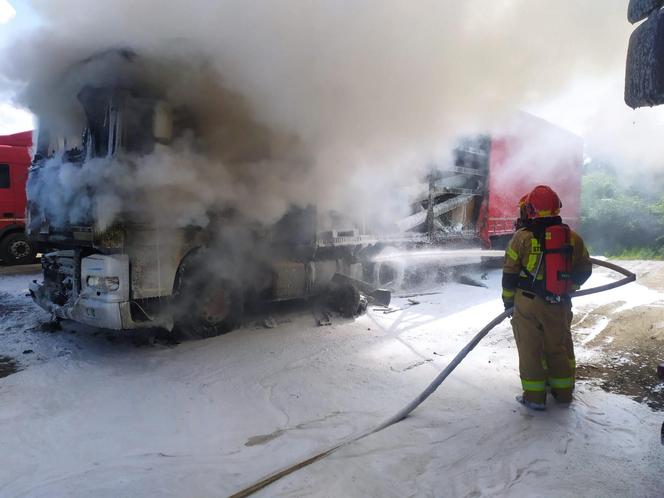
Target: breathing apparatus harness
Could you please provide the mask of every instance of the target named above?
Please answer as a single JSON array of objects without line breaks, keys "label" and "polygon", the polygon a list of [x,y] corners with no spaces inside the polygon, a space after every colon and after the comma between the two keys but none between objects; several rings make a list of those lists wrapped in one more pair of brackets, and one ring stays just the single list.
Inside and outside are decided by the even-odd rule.
[{"label": "breathing apparatus harness", "polygon": [[[540,251],[537,265],[534,272],[522,267],[522,274],[517,287],[525,291],[533,293],[543,298],[548,302],[554,304],[559,304],[564,301],[569,301],[569,293],[573,290],[572,269],[572,259],[573,247],[571,243],[571,231],[568,225],[564,224],[559,216],[530,220],[525,229],[531,232],[535,240]],[[537,279],[543,266],[543,278]]]}]

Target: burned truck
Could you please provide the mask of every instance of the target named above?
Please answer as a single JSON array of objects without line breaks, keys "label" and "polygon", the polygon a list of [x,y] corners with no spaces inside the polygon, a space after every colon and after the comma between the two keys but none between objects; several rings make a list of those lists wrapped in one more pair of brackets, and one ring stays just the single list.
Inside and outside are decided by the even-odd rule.
[{"label": "burned truck", "polygon": [[425,234],[430,242],[447,241],[454,238],[487,248],[504,249],[513,232],[519,198],[538,184],[550,185],[565,198],[562,214],[568,224],[578,226],[580,219],[581,184],[584,144],[581,138],[555,125],[528,113],[518,112],[511,116],[503,125],[490,133],[464,137],[458,140],[450,160],[432,164],[428,178],[428,188],[423,188],[413,199],[413,214],[398,221],[399,228],[405,232]]},{"label": "burned truck", "polygon": [[[193,337],[211,336],[236,327],[246,304],[322,296],[333,289],[345,314],[350,315],[359,303],[359,291],[369,292],[368,288],[332,277],[342,275],[392,288],[421,283],[421,274],[449,278],[449,268],[480,260],[479,247],[497,247],[512,232],[518,197],[537,183],[548,181],[567,196],[565,217],[576,218],[583,142],[552,125],[523,115],[517,127],[503,134],[463,141],[455,151],[453,162],[436,165],[427,189],[415,196],[412,214],[381,228],[301,204],[297,187],[289,198],[279,189],[295,187],[311,161],[297,139],[258,123],[241,97],[222,86],[216,73],[190,63],[145,60],[129,50],[111,50],[77,63],[42,89],[47,105],[35,110],[39,120],[38,138],[27,186],[28,208],[27,233],[35,244],[55,249],[43,255],[43,282],[34,282],[29,288],[35,302],[54,316],[114,330],[160,327],[180,330]],[[464,248],[441,261],[440,248]],[[553,142],[557,154],[548,151]]]},{"label": "burned truck", "polygon": [[[245,303],[314,297],[329,290],[334,273],[362,278],[361,252],[369,245],[354,228],[321,227],[316,207],[289,207],[281,217],[264,224],[248,216],[234,203],[226,203],[215,192],[234,187],[217,179],[246,174],[251,167],[277,161],[293,161],[294,168],[303,167],[307,157],[295,157],[292,151],[297,149],[293,137],[274,137],[261,125],[254,123],[233,95],[216,93],[214,101],[195,100],[217,83],[183,80],[177,83],[201,86],[182,97],[176,88],[162,85],[177,69],[166,65],[150,67],[130,50],[113,50],[75,64],[61,79],[54,79],[57,92],[70,94],[66,109],[40,115],[36,150],[28,181],[28,233],[32,240],[56,249],[42,256],[43,281],[30,284],[30,293],[36,303],[58,319],[69,319],[96,327],[119,330],[153,327],[176,328],[193,337],[208,337],[236,327]],[[222,121],[207,142],[199,122],[221,117]],[[204,172],[220,165],[234,165],[235,170],[206,178]],[[203,192],[185,187],[193,174],[201,175],[196,182]],[[228,191],[226,195],[240,200],[251,194]],[[214,148],[215,161],[199,152]],[[207,114],[214,105],[220,108],[217,115]],[[350,307],[356,296],[351,293]]]}]

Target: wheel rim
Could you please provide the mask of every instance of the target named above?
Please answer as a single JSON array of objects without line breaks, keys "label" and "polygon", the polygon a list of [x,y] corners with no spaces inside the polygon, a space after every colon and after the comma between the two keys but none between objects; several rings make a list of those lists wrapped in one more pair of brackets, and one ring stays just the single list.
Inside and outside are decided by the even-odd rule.
[{"label": "wheel rim", "polygon": [[399,271],[393,264],[383,262],[379,264],[377,272],[377,281],[379,286],[384,286],[390,284],[392,284],[398,280],[399,280]]},{"label": "wheel rim", "polygon": [[220,323],[229,316],[231,308],[231,294],[225,289],[219,288],[215,288],[210,290],[207,297],[203,300],[201,309],[203,317],[207,323],[212,325]]},{"label": "wheel rim", "polygon": [[21,259],[26,257],[31,253],[30,245],[24,241],[20,240],[15,242],[10,245],[9,251],[12,257],[16,259]]}]

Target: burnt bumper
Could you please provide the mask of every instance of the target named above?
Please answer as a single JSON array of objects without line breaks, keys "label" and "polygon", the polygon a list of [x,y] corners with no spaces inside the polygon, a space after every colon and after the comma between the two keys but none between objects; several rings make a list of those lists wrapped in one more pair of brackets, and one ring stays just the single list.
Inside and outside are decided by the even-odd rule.
[{"label": "burnt bumper", "polygon": [[90,298],[79,296],[71,303],[59,305],[51,301],[45,286],[43,283],[32,282],[29,287],[30,294],[36,304],[46,311],[59,318],[71,320],[95,327],[117,330],[137,328],[142,325],[134,322],[130,315],[130,302],[105,302]]}]

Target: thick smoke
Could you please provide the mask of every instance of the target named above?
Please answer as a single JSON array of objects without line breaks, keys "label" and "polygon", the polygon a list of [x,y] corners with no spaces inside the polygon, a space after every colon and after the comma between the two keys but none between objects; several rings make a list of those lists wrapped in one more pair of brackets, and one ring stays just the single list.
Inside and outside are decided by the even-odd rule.
[{"label": "thick smoke", "polygon": [[[168,148],[161,146],[140,161],[140,172],[127,163],[116,165],[122,175],[103,173],[104,166],[93,164],[75,181],[63,169],[56,180],[62,191],[49,193],[53,207],[69,206],[64,218],[79,218],[79,210],[94,212],[101,227],[135,202],[146,204],[151,214],[179,222],[204,224],[210,207],[233,207],[247,218],[271,224],[292,205],[317,204],[321,210],[336,210],[352,217],[381,221],[387,226],[407,209],[408,192],[399,186],[420,179],[423,167],[432,160],[442,158],[453,138],[469,130],[486,129],[516,108],[552,95],[580,73],[601,75],[615,69],[625,48],[624,2],[616,0],[571,1],[493,0],[403,2],[399,0],[311,2],[288,0],[253,3],[236,0],[216,2],[194,1],[169,5],[151,0],[102,2],[48,0],[32,2],[44,24],[1,57],[3,73],[12,81],[25,84],[18,101],[44,119],[56,119],[75,130],[77,107],[71,87],[61,84],[63,74],[72,64],[109,47],[130,47],[147,60],[159,60],[159,78],[170,99],[197,107],[200,126]],[[93,199],[72,197],[66,191],[81,181],[94,193]],[[164,186],[146,200],[139,187]],[[69,124],[61,116],[72,116]]]},{"label": "thick smoke", "polygon": [[[84,153],[79,143],[84,119],[81,105],[75,97],[83,84],[95,88],[116,85],[123,87],[139,83],[138,88],[169,103],[177,124],[174,141],[141,151],[141,135],[151,135],[153,123],[141,121],[140,101],[132,107],[133,114],[124,114],[126,138],[136,143],[132,151],[112,158],[88,159],[82,166],[69,161],[72,152],[57,153],[30,179],[29,192],[38,200],[53,225],[83,224],[92,218],[99,229],[105,228],[122,215],[145,221],[164,221],[173,226],[207,226],[209,210],[237,209],[247,218],[268,224],[277,220],[289,208],[290,199],[297,197],[306,203],[312,199],[303,189],[297,194],[297,186],[306,181],[313,164],[302,156],[302,148],[295,137],[284,135],[255,121],[243,97],[224,88],[220,77],[209,63],[194,56],[155,56],[148,58],[114,50],[81,65],[76,65],[47,86],[56,88],[62,96],[56,100],[46,99],[39,114],[42,124],[67,138],[69,150],[75,144]],[[48,94],[36,85],[31,85],[27,90],[39,96]],[[139,126],[132,126],[129,116],[133,116]]]}]

